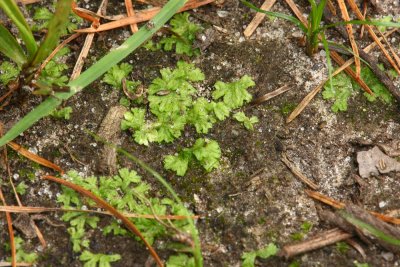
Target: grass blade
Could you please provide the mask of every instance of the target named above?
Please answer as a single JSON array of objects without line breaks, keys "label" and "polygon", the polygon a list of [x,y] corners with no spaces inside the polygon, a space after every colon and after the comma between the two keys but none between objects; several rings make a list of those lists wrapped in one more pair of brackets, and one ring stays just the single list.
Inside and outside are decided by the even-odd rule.
[{"label": "grass blade", "polygon": [[34,66],[42,62],[53,50],[57,45],[59,41],[63,29],[64,29],[67,22],[70,11],[71,5],[72,0],[59,0],[57,3],[56,10],[48,25],[48,31],[44,40],[40,46],[34,58],[31,63],[31,66]]},{"label": "grass blade", "polygon": [[20,36],[23,40],[26,46],[28,53],[28,57],[31,58],[33,57],[37,50],[37,45],[31,30],[24,17],[14,0],[0,0],[0,6],[11,20],[12,20],[19,30]]},{"label": "grass blade", "polygon": [[148,39],[172,17],[183,5],[187,1],[183,0],[170,0],[164,7],[152,20],[154,23],[154,27],[143,27],[136,33],[123,43],[122,45],[105,56],[93,65],[76,79],[69,83],[70,92],[60,93],[55,94],[56,97],[50,96],[32,111],[14,125],[0,140],[0,147],[12,140],[39,120],[47,115],[65,100],[76,94],[84,88],[102,75],[113,66],[118,63],[132,52]]},{"label": "grass blade", "polygon": [[2,53],[20,66],[22,66],[25,62],[26,64],[27,59],[21,47],[16,40],[12,34],[0,23],[0,42],[1,44],[0,49],[0,53]]}]

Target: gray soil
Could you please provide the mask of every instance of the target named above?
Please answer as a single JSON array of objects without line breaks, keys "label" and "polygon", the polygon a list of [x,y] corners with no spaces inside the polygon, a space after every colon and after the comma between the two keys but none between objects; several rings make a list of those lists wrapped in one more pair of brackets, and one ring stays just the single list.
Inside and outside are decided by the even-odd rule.
[{"label": "gray soil", "polygon": [[[191,12],[195,19],[215,31],[210,44],[200,56],[191,61],[207,75],[200,90],[210,90],[217,79],[228,82],[247,74],[254,79],[256,86],[249,90],[256,98],[287,84],[292,90],[259,105],[246,107],[246,114],[261,119],[253,131],[248,131],[232,118],[217,124],[206,137],[219,141],[222,152],[221,168],[206,174],[200,167],[193,167],[185,177],[178,177],[163,169],[161,156],[173,153],[177,148],[189,145],[198,137],[191,128],[185,131],[185,139],[169,145],[140,146],[133,142],[129,133],[123,132],[118,143],[161,173],[172,185],[191,210],[204,217],[197,221],[201,239],[205,266],[240,266],[242,253],[258,249],[272,242],[281,247],[294,242],[292,235],[299,232],[304,221],[312,223],[312,230],[305,234],[306,238],[335,227],[319,218],[318,209],[329,210],[328,206],[317,202],[305,194],[306,186],[291,173],[280,159],[283,152],[303,174],[319,185],[318,191],[339,201],[355,203],[367,209],[382,213],[400,209],[400,173],[390,173],[364,179],[362,187],[353,177],[359,172],[355,153],[399,139],[400,123],[398,103],[388,105],[378,101],[369,103],[360,91],[351,97],[348,111],[336,114],[331,111],[331,102],[322,99],[321,93],[317,95],[297,119],[287,125],[285,121],[288,115],[301,100],[327,76],[325,53],[320,52],[311,58],[306,55],[303,47],[298,45],[299,29],[281,20],[265,20],[250,39],[243,38],[243,30],[255,14],[235,1],[227,1],[223,7],[207,6]],[[59,165],[65,170],[73,169],[88,175],[96,174],[101,144],[94,141],[84,130],[96,132],[110,107],[117,105],[121,94],[98,80],[64,104],[74,108],[71,119],[66,122],[47,117],[38,122],[15,141]],[[275,258],[257,261],[258,266],[287,266],[295,260],[302,266],[354,266],[354,261],[365,262],[372,266],[400,266],[400,257],[374,244],[367,244],[355,238],[365,251],[366,258],[352,248],[343,253],[332,245],[289,259]],[[39,266],[82,266],[72,247],[65,227],[55,227],[40,219],[37,224],[49,246],[43,250],[37,238],[27,241],[30,248],[40,254]],[[104,237],[99,230],[90,230],[91,250],[100,253],[120,253],[123,259],[112,266],[143,266],[149,256],[143,246],[130,237]],[[157,76],[161,67],[173,67],[178,59],[171,53],[149,52],[142,48],[125,59],[134,66],[133,78],[143,80],[146,85]],[[43,168],[36,170],[34,183],[26,180],[29,187],[21,199],[25,206],[57,206],[56,198],[60,190],[59,185],[38,178],[51,170]],[[0,119],[8,128],[41,100],[37,98],[21,97],[0,114]],[[122,42],[129,33],[128,28],[113,32],[99,34],[95,47],[89,61],[102,57],[99,51],[106,51]],[[27,178],[15,175],[22,169],[32,170],[30,162],[10,152],[10,164],[15,183]],[[380,9],[370,10],[379,17],[399,10],[399,1],[388,1],[391,6],[380,3]],[[117,163],[135,169],[157,189],[157,184],[151,176],[121,156]],[[7,242],[8,238],[5,216],[0,216],[0,244]],[[11,189],[4,179],[2,188],[9,204],[15,204]],[[290,14],[286,5],[279,0],[272,10]],[[47,218],[61,224],[60,214],[46,213]],[[397,32],[390,40],[398,50],[400,36]],[[165,260],[171,251],[161,250],[161,255]],[[5,259],[5,253],[0,246],[0,261]],[[78,39],[74,45],[79,47],[84,39]],[[212,24],[222,28],[224,32],[213,29]],[[73,160],[72,155],[84,164]],[[261,1],[253,1],[259,6]]]}]

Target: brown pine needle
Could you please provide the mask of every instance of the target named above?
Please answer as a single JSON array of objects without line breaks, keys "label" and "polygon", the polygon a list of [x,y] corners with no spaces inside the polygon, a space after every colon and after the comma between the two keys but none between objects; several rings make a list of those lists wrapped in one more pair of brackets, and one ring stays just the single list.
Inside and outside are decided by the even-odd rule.
[{"label": "brown pine needle", "polygon": [[[344,203],[337,201],[329,197],[318,192],[309,190],[305,190],[306,194],[311,197],[337,209],[342,209],[346,207]],[[387,215],[382,214],[372,211],[368,211],[368,212],[376,217],[381,220],[386,222],[398,225],[400,225],[400,219],[387,216]]]},{"label": "brown pine needle", "polygon": [[[246,28],[244,32],[244,36],[246,37],[250,37],[265,17],[267,15],[258,11],[255,16],[250,23]],[[273,6],[276,1],[277,0],[265,0],[265,1],[260,8],[261,9],[267,11]]]},{"label": "brown pine needle", "polygon": [[[373,95],[373,93],[372,91],[366,83],[362,80],[360,76],[356,76],[358,75],[350,68],[346,68],[344,71],[360,85],[362,89],[368,93],[368,94]],[[333,58],[340,66],[344,64],[345,64],[345,60],[337,53],[333,51],[331,53],[332,60]]]},{"label": "brown pine needle", "polygon": [[[347,31],[350,43],[351,44],[354,55],[355,60],[356,72],[356,77],[360,77],[361,67],[360,59],[357,44],[356,44],[353,32],[353,28],[351,24],[346,24],[345,26]],[[344,0],[338,0],[338,4],[341,11],[343,20],[347,22],[347,21],[351,21],[348,13],[347,8],[344,2]]]},{"label": "brown pine needle", "polygon": [[307,19],[303,16],[302,12],[298,9],[297,5],[292,1],[294,0],[285,0],[286,2],[294,13],[295,13],[296,17],[302,22],[305,27],[307,27],[308,23]]},{"label": "brown pine needle", "polygon": [[[125,0],[125,4],[127,12],[128,17],[133,16],[134,16],[134,10],[132,2],[132,0]],[[130,24],[131,32],[134,33],[138,31],[138,27],[136,23],[132,24]]]},{"label": "brown pine needle", "polygon": [[125,216],[105,201],[97,196],[91,192],[81,187],[70,182],[50,175],[45,175],[47,176],[43,176],[44,179],[53,181],[60,184],[68,187],[91,199],[96,203],[103,208],[107,210],[117,218],[121,220],[129,230],[140,238],[148,249],[151,255],[154,259],[158,266],[164,266],[160,258],[152,246],[148,242],[134,224]]},{"label": "brown pine needle", "polygon": [[[17,266],[16,263],[17,263],[16,258],[16,249],[14,236],[14,232],[12,224],[12,220],[11,216],[9,212],[6,212],[6,218],[8,229],[10,241],[11,259],[11,266],[13,267]],[[1,188],[0,189],[0,200],[2,201],[3,205],[7,205],[3,194]]]},{"label": "brown pine needle", "polygon": [[60,174],[64,174],[64,171],[57,165],[33,153],[27,150],[21,146],[16,143],[12,141],[6,144],[9,146],[14,150],[23,156],[41,165],[52,169],[60,173]]},{"label": "brown pine needle", "polygon": [[[368,31],[372,38],[378,45],[385,56],[397,73],[400,74],[400,68],[399,70],[400,64],[398,67],[396,64],[377,36],[370,25],[366,24],[365,27]],[[365,20],[365,16],[363,15],[354,1],[355,0],[347,0],[348,3],[353,11],[356,15],[358,19],[363,20]]]}]

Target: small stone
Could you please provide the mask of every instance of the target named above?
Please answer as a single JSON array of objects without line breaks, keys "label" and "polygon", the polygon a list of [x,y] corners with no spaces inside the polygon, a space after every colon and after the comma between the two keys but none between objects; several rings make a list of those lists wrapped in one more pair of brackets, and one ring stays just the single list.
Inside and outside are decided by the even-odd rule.
[{"label": "small stone", "polygon": [[381,255],[384,260],[389,261],[393,261],[394,257],[394,254],[391,252],[383,252]]},{"label": "small stone", "polygon": [[217,13],[218,16],[222,18],[224,18],[228,16],[229,14],[229,12],[228,11],[218,10]]}]

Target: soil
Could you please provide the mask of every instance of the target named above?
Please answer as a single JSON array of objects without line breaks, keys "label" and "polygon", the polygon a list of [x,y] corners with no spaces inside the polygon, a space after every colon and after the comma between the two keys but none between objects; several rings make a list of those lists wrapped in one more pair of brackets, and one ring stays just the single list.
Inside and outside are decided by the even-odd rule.
[{"label": "soil", "polygon": [[[285,152],[290,161],[306,176],[320,186],[318,191],[339,201],[355,203],[366,209],[382,213],[400,209],[400,173],[391,173],[363,179],[363,186],[353,178],[358,172],[356,153],[399,138],[400,122],[398,102],[388,105],[378,101],[370,103],[360,92],[351,97],[347,112],[335,113],[331,111],[332,102],[325,101],[319,93],[299,116],[289,124],[285,122],[288,115],[301,100],[327,76],[325,53],[321,52],[310,59],[298,42],[301,32],[294,26],[279,19],[266,19],[249,39],[244,38],[243,31],[255,14],[234,0],[226,1],[222,7],[206,6],[190,12],[194,20],[213,31],[210,42],[201,55],[190,60],[205,73],[206,79],[200,86],[206,95],[217,80],[229,82],[246,74],[254,79],[256,86],[250,90],[254,97],[261,96],[286,84],[292,87],[289,91],[266,102],[245,108],[248,116],[257,116],[260,121],[251,132],[232,119],[218,123],[206,137],[219,141],[222,152],[221,167],[209,173],[196,166],[183,177],[178,177],[163,169],[161,155],[173,154],[177,148],[190,145],[199,136],[191,129],[186,130],[184,139],[173,144],[141,146],[134,143],[129,133],[121,132],[118,143],[162,174],[194,213],[205,216],[197,221],[201,239],[205,266],[240,266],[242,254],[274,243],[279,247],[296,242],[292,235],[301,232],[301,225],[306,222],[312,223],[312,228],[303,238],[310,237],[334,226],[320,219],[317,210],[330,208],[311,199],[305,192],[306,186],[281,162],[281,153]],[[103,119],[110,108],[117,105],[122,92],[117,92],[99,80],[63,104],[74,108],[70,121],[61,121],[46,116],[14,141],[67,170],[74,169],[86,175],[98,174],[98,162],[101,158],[102,144],[96,142],[86,131],[97,132]],[[334,244],[287,260],[275,257],[265,260],[257,260],[257,266],[286,266],[295,261],[302,266],[354,266],[354,261],[367,263],[371,266],[400,266],[400,257],[374,244],[367,244],[355,238],[365,252],[366,258],[351,247],[345,252],[340,252]],[[14,182],[18,183],[24,179],[28,185],[27,193],[20,198],[25,206],[57,207],[56,198],[61,189],[57,184],[39,179],[43,174],[51,173],[50,169],[32,167],[32,163],[9,150],[9,162]],[[56,227],[43,220],[37,220],[37,225],[41,230],[48,245],[46,249],[42,249],[37,238],[26,240],[27,247],[41,255],[37,266],[83,266],[74,252],[65,227]],[[90,230],[91,250],[100,253],[120,253],[123,259],[111,266],[143,266],[149,257],[147,250],[133,238],[103,236],[100,229]],[[173,53],[149,52],[142,47],[124,60],[134,66],[132,77],[143,81],[145,85],[155,78],[162,67],[174,67],[178,59]],[[129,28],[98,34],[88,62],[93,61],[111,48],[119,44],[130,35]],[[0,116],[7,129],[42,100],[37,97],[14,98],[12,103]],[[400,14],[399,1],[390,1],[391,9],[381,2],[376,9],[369,10],[378,18],[388,14]],[[149,174],[124,158],[118,157],[119,165],[135,169],[156,188],[162,189]],[[0,226],[0,244],[7,242],[8,238],[5,216],[1,215]],[[4,179],[2,189],[9,205],[16,204],[11,189]],[[272,10],[291,14],[284,1],[277,1]],[[60,213],[46,213],[52,222],[63,224]],[[123,1],[118,5],[110,5],[108,12],[117,14],[123,10]],[[21,174],[34,170],[36,179],[30,181]],[[392,35],[391,42],[398,50],[400,34]],[[161,255],[165,260],[171,251],[159,249]],[[8,255],[0,248],[0,262]],[[77,39],[73,45],[79,48],[84,39]],[[96,0],[86,6],[96,11]],[[71,56],[71,65],[80,51],[76,50]],[[299,5],[305,7],[307,1],[300,1]],[[215,29],[213,25],[223,28],[223,32]],[[254,1],[259,7],[262,1]],[[400,90],[398,77],[396,87]]]}]

